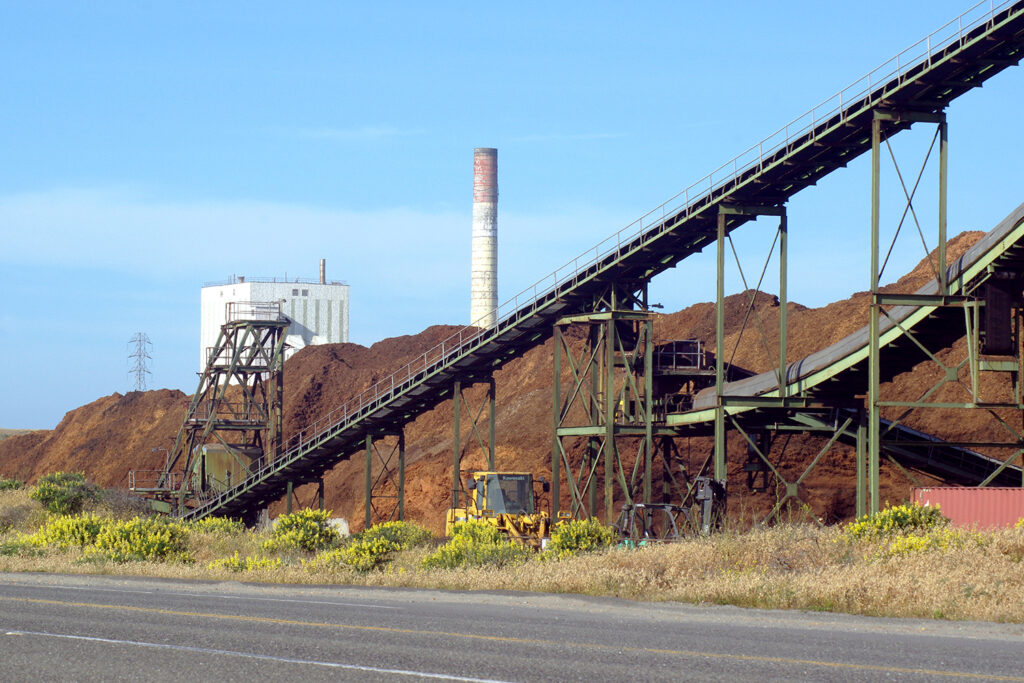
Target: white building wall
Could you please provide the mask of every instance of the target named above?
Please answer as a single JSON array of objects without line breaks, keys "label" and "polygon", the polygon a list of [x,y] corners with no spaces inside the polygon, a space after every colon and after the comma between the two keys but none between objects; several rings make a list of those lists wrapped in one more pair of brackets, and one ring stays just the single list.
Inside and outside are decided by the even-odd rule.
[{"label": "white building wall", "polygon": [[342,284],[271,282],[244,282],[203,287],[201,293],[200,370],[206,367],[208,349],[216,343],[221,327],[226,321],[227,303],[232,302],[280,302],[282,312],[291,322],[286,334],[286,359],[303,347],[316,344],[347,342],[349,337],[349,286]]}]

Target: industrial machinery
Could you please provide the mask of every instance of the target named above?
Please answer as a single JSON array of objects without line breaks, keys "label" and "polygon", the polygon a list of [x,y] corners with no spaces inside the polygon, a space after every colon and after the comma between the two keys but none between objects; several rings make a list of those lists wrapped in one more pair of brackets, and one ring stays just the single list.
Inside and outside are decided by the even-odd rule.
[{"label": "industrial machinery", "polygon": [[616,522],[612,527],[618,533],[621,544],[630,547],[637,547],[653,543],[676,541],[696,528],[690,509],[679,505],[664,503],[633,503],[624,505]]},{"label": "industrial machinery", "polygon": [[455,525],[470,520],[484,521],[495,526],[512,540],[540,549],[549,535],[551,521],[547,511],[537,510],[534,486],[540,484],[544,492],[549,491],[549,483],[543,478],[534,479],[531,473],[515,472],[479,471],[471,473],[466,483],[468,502],[466,506],[449,509],[446,518],[446,535],[451,536]]}]

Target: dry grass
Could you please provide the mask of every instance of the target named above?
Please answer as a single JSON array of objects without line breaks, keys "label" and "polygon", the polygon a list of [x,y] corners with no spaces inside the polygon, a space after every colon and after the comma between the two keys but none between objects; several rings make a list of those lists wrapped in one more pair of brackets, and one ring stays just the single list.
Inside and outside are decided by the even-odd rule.
[{"label": "dry grass", "polygon": [[31,531],[38,527],[45,519],[46,513],[40,504],[29,497],[30,490],[26,488],[11,490],[0,490],[0,538],[6,533]]},{"label": "dry grass", "polygon": [[[285,566],[271,570],[239,572],[205,569],[211,560],[233,554],[257,556],[265,536],[251,533],[233,536],[214,533],[193,534],[190,548],[194,562],[176,563],[83,561],[80,552],[0,556],[0,572],[36,571],[136,575],[173,578],[317,584],[340,584],[468,590],[513,590],[610,596],[635,600],[722,604],[764,608],[819,610],[885,616],[1022,622],[1024,598],[1024,529],[982,533],[967,545],[893,556],[886,554],[887,541],[847,541],[839,529],[802,525],[791,525],[740,533],[727,533],[635,550],[618,549],[555,561],[530,561],[507,569],[482,568],[428,571],[419,569],[421,560],[434,548],[421,546],[398,554],[386,570],[360,574],[344,567],[311,571],[300,564],[298,556],[284,556]],[[0,512],[10,507],[7,496],[0,498]],[[0,540],[11,539],[9,531]]]}]

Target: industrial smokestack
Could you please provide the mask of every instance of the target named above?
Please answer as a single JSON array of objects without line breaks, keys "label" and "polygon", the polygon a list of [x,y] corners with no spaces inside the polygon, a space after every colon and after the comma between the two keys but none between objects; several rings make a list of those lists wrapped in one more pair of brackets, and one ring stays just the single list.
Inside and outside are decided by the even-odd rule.
[{"label": "industrial smokestack", "polygon": [[496,321],[497,297],[497,204],[498,196],[497,173],[497,148],[476,148],[474,152],[473,217],[471,267],[471,301],[470,324],[478,327],[487,328],[493,327]]},{"label": "industrial smokestack", "polygon": [[320,261],[320,284],[326,284],[326,259],[321,258]]}]

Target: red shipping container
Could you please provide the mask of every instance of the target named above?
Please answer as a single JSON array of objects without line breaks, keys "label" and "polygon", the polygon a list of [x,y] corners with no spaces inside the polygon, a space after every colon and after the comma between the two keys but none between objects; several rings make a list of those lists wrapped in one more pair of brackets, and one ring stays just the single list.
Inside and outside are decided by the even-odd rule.
[{"label": "red shipping container", "polygon": [[1024,488],[1008,487],[915,487],[913,493],[913,501],[920,505],[939,506],[942,514],[950,519],[954,525],[961,527],[988,529],[1011,526],[1024,517]]}]

